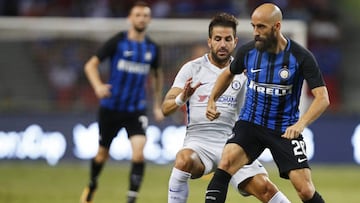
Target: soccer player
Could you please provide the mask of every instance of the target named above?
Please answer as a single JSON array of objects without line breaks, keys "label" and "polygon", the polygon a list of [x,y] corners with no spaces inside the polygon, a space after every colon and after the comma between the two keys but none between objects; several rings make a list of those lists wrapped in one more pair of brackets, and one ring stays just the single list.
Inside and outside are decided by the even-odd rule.
[{"label": "soccer player", "polygon": [[[265,149],[269,147],[282,178],[290,179],[301,200],[307,203],[321,203],[325,201],[316,190],[313,184],[305,150],[305,143],[301,134],[305,127],[318,118],[325,110],[329,104],[328,92],[323,80],[322,75],[315,59],[309,51],[285,36],[281,32],[282,13],[276,5],[266,2],[255,9],[251,17],[251,23],[253,27],[254,41],[240,47],[235,56],[234,62],[218,78],[209,99],[206,115],[211,120],[219,119],[219,106],[216,102],[231,82],[236,74],[242,73],[245,68],[248,77],[246,99],[238,120],[234,127],[234,136],[227,141],[219,164],[211,181],[208,186],[206,194],[206,203],[225,202],[227,191],[228,183],[237,170],[245,165],[253,162]],[[307,82],[315,98],[308,109],[299,119],[299,112],[298,107],[301,93],[301,89],[304,78]]]},{"label": "soccer player", "polygon": [[[171,88],[166,95],[162,107],[164,115],[168,115],[174,112],[186,103],[188,115],[188,121],[186,135],[182,149],[176,155],[175,165],[172,170],[169,181],[168,196],[168,203],[186,203],[189,191],[188,186],[189,179],[197,179],[204,175],[214,171],[220,159],[222,151],[227,139],[231,135],[233,126],[243,102],[245,90],[246,76],[242,74],[235,77],[230,81],[231,85],[226,90],[224,94],[217,100],[217,104],[221,113],[218,120],[212,122],[207,119],[205,115],[209,95],[214,85],[217,77],[229,66],[232,59],[231,55],[236,46],[238,39],[236,35],[237,19],[233,16],[222,12],[221,14],[214,16],[209,25],[208,36],[208,41],[209,53],[188,62],[181,68],[176,77]],[[244,167],[234,174],[232,181],[233,185],[242,195],[253,195],[263,202],[278,203],[288,203],[289,201],[268,178],[267,172],[260,162],[254,161],[253,163]]]},{"label": "soccer player", "polygon": [[[149,74],[153,83],[153,110],[156,121],[161,121],[164,117],[161,110],[162,83],[163,81],[162,71],[159,67],[159,47],[145,33],[147,27],[151,19],[151,11],[148,5],[143,2],[136,2],[129,12],[128,19],[131,25],[127,31],[120,32],[107,41],[97,53],[89,59],[85,65],[85,73],[94,90],[97,97],[101,99],[98,117],[100,138],[98,152],[91,162],[90,173],[90,182],[83,192],[81,198],[82,203],[92,202],[94,193],[97,187],[98,179],[103,167],[109,156],[109,149],[113,139],[121,128],[125,128],[129,137],[132,149],[132,153],[130,177],[130,185],[128,193],[128,203],[135,202],[143,178],[145,165],[143,151],[146,142],[145,129],[147,126],[145,84]],[[99,72],[99,64],[107,58],[110,58],[110,73],[109,82],[105,83],[101,80]]]}]

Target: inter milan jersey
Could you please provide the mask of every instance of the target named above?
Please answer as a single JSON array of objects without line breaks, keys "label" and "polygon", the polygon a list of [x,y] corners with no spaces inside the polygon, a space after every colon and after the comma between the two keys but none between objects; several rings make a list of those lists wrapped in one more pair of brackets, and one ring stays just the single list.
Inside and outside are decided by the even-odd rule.
[{"label": "inter milan jersey", "polygon": [[285,50],[277,54],[258,51],[255,47],[255,40],[239,48],[236,54],[235,59],[230,68],[231,72],[235,74],[240,74],[245,68],[248,76],[247,90],[245,103],[240,114],[239,119],[261,125],[271,129],[284,132],[287,127],[295,123],[299,117],[299,110],[298,108],[303,80],[305,79],[311,89],[325,85],[317,62],[310,52],[293,41],[289,39]]},{"label": "inter milan jersey", "polygon": [[135,41],[127,39],[127,32],[120,32],[105,43],[103,47],[99,50],[96,56],[102,61],[108,57],[110,57],[110,72],[109,83],[111,86],[111,97],[102,99],[101,102],[101,106],[109,109],[126,112],[143,111],[146,109],[146,96],[145,87],[147,79],[147,76],[151,68],[158,68],[159,62],[159,47],[152,41],[147,36],[143,42]]}]

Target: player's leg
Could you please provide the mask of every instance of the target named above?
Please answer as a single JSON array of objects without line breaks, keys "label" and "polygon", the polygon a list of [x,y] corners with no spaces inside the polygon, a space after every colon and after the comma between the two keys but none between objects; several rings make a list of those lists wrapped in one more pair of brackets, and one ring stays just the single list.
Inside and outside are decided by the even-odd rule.
[{"label": "player's leg", "polygon": [[298,138],[290,140],[281,137],[279,133],[274,131],[269,133],[266,138],[268,143],[270,147],[269,148],[273,156],[275,162],[279,168],[280,176],[286,179],[290,179],[300,198],[303,202],[312,203],[323,203],[324,201],[320,195],[316,191],[311,179],[311,172],[307,161],[306,152],[306,144],[301,134]]},{"label": "player's leg", "polygon": [[145,135],[134,135],[130,137],[130,141],[132,149],[132,153],[131,166],[129,177],[129,185],[128,198],[127,202],[130,203],[134,203],[137,197],[138,193],[139,190],[142,183],[145,169],[145,160],[143,152],[146,143],[146,139]]},{"label": "player's leg", "polygon": [[266,170],[259,161],[255,160],[252,164],[246,165],[233,175],[231,180],[231,184],[244,196],[253,195],[262,202],[267,203],[290,203],[286,196],[280,191],[278,189],[275,184],[273,184],[269,178]]},{"label": "player's leg", "polygon": [[[250,159],[254,160],[262,153],[263,149],[256,137],[257,128],[247,122],[241,121],[237,121],[233,129],[234,135],[230,138],[228,140],[223,150],[221,159],[218,165],[218,167],[215,171],[214,175],[209,184],[206,193],[206,203],[220,202],[225,202],[226,197],[228,188],[228,184],[230,180],[232,175],[236,173],[241,167],[250,162]],[[242,146],[247,146],[246,153]]]},{"label": "player's leg", "polygon": [[131,167],[129,177],[129,188],[127,198],[127,203],[134,203],[138,195],[139,190],[142,183],[145,170],[145,166],[144,149],[146,141],[145,131],[148,125],[148,120],[144,112],[137,112],[135,113],[127,114],[122,117],[124,121],[125,128],[128,134],[131,145],[132,150]]},{"label": "player's leg", "polygon": [[218,167],[215,171],[214,175],[209,184],[207,188],[206,195],[206,203],[214,203],[214,202],[218,203],[225,202],[226,197],[228,189],[228,185],[232,175],[249,161],[247,156],[242,147],[237,144],[233,143],[229,143],[225,145],[221,160]]},{"label": "player's leg", "polygon": [[111,143],[113,139],[117,134],[120,128],[120,125],[114,125],[114,119],[113,114],[111,111],[101,108],[99,112],[99,131],[100,135],[99,148],[97,153],[95,157],[91,160],[90,169],[90,180],[88,185],[83,191],[80,201],[82,203],[89,203],[93,201],[94,193],[98,185],[98,179],[100,175],[104,165],[109,157],[109,150]]},{"label": "player's leg", "polygon": [[87,187],[84,189],[81,202],[92,202],[93,196],[97,187],[98,178],[103,168],[103,166],[108,158],[109,157],[109,153],[107,148],[100,146],[96,156],[91,160],[90,169],[90,181]]},{"label": "player's leg", "polygon": [[183,203],[187,202],[189,192],[188,185],[188,180],[191,178],[198,178],[202,176],[205,168],[196,152],[188,148],[184,148],[186,149],[182,149],[177,153],[174,166],[171,173],[169,180],[168,197],[168,203]]},{"label": "player's leg", "polygon": [[291,170],[289,173],[289,177],[297,192],[297,193],[303,202],[308,203],[323,203],[325,202],[321,196],[315,189],[314,185],[311,178],[311,172],[309,168],[305,168],[301,169]]}]

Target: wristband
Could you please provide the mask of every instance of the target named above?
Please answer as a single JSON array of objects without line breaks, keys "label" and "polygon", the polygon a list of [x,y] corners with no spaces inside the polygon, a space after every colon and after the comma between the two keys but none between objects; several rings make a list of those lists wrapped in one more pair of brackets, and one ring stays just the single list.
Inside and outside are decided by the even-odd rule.
[{"label": "wristband", "polygon": [[181,106],[185,104],[186,101],[184,101],[180,98],[182,97],[182,93],[181,93],[175,98],[175,102],[177,106]]}]

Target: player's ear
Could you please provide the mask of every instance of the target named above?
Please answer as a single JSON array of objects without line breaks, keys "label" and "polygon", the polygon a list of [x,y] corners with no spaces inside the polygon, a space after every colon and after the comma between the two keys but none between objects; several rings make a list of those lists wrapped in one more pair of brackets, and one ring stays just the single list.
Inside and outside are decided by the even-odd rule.
[{"label": "player's ear", "polygon": [[274,28],[278,31],[280,31],[281,27],[281,25],[280,21],[277,21],[274,26]]},{"label": "player's ear", "polygon": [[211,38],[208,38],[207,43],[209,48],[211,48]]}]

